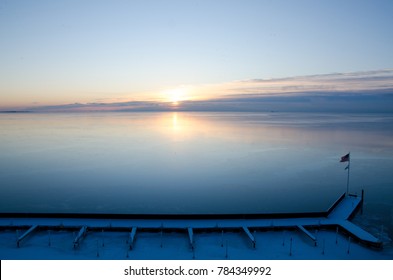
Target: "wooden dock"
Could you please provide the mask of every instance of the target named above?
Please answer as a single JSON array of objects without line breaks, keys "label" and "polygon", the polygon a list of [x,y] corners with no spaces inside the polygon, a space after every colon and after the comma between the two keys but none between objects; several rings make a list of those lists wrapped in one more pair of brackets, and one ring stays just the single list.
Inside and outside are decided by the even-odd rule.
[{"label": "wooden dock", "polygon": [[138,232],[168,230],[182,232],[188,235],[190,245],[193,249],[195,245],[195,235],[198,231],[213,232],[222,232],[228,230],[243,231],[255,248],[256,240],[251,232],[258,230],[281,230],[291,229],[299,231],[316,244],[319,240],[307,229],[314,228],[338,228],[352,238],[366,245],[378,248],[382,248],[382,242],[377,238],[351,222],[350,219],[362,204],[362,196],[348,195],[343,194],[326,212],[307,214],[297,214],[264,215],[256,217],[252,215],[244,215],[240,218],[224,215],[219,216],[199,215],[195,218],[187,216],[187,218],[154,215],[154,217],[134,216],[125,219],[122,215],[108,219],[102,217],[98,214],[93,214],[87,218],[77,214],[71,214],[67,217],[61,216],[57,217],[52,215],[48,217],[42,214],[37,215],[31,214],[27,217],[20,217],[22,215],[0,214],[0,229],[28,229],[25,234],[18,239],[17,244],[19,246],[20,241],[28,235],[40,229],[53,230],[80,230],[74,241],[74,247],[78,246],[83,237],[90,231],[125,231],[130,232],[128,241],[131,250],[133,248]]}]

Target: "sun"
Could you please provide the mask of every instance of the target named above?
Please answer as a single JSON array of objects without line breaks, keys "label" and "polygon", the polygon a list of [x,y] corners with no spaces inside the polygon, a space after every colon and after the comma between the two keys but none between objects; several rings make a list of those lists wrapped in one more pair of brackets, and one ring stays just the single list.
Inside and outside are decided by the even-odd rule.
[{"label": "sun", "polygon": [[162,93],[164,93],[164,97],[168,102],[173,103],[171,104],[175,106],[177,105],[182,101],[188,100],[187,99],[187,89],[183,87],[179,87],[177,88],[166,90]]}]

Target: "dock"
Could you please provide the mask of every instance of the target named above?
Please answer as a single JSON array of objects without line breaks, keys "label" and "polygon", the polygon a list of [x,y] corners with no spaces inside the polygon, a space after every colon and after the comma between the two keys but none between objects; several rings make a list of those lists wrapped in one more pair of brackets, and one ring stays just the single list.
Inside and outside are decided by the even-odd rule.
[{"label": "dock", "polygon": [[37,229],[38,226],[36,225],[31,226],[24,234],[22,234],[19,238],[18,236],[17,243],[17,247],[19,247],[21,242],[22,242],[23,238],[24,239],[30,234]]},{"label": "dock", "polygon": [[350,221],[363,202],[363,196],[342,194],[327,211],[318,213],[259,214],[229,215],[114,215],[92,214],[8,214],[0,213],[0,230],[28,230],[17,240],[17,246],[28,235],[32,235],[39,230],[58,231],[72,231],[78,235],[70,243],[77,248],[83,238],[88,238],[90,232],[128,232],[127,241],[130,251],[138,245],[137,236],[146,232],[173,232],[183,233],[188,240],[189,245],[193,251],[196,245],[196,237],[201,232],[205,233],[214,232],[219,233],[230,232],[239,232],[252,243],[250,247],[256,248],[255,232],[271,230],[293,231],[304,236],[305,240],[311,240],[311,246],[317,246],[318,238],[312,231],[320,228],[340,229],[340,233],[366,246],[377,248],[382,248],[382,241]]}]

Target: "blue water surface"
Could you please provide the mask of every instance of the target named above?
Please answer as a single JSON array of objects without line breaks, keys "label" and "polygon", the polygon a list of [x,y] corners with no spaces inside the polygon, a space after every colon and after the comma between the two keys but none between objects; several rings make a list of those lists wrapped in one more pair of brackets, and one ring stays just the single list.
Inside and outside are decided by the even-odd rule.
[{"label": "blue water surface", "polygon": [[138,113],[107,113],[46,113],[0,114],[0,212],[110,213],[155,214],[264,213],[303,212],[324,211],[346,190],[347,173],[344,169],[347,163],[339,163],[341,156],[351,152],[350,192],[359,194],[365,188],[366,200],[375,209],[386,207],[392,212],[393,182],[393,115],[304,114],[300,113],[191,113],[186,112]]}]

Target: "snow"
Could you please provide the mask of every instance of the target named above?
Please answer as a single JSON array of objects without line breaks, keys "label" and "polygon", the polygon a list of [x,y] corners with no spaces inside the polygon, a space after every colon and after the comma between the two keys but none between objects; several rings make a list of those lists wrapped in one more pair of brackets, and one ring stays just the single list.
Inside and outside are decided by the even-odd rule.
[{"label": "snow", "polygon": [[312,241],[317,242],[317,238],[313,235],[301,225],[298,225],[297,228],[298,228],[309,237]]},{"label": "snow", "polygon": [[[379,243],[377,238],[347,220],[361,203],[361,197],[346,196],[332,210],[328,216],[295,218],[233,219],[186,219],[182,220],[164,219],[116,219],[110,220],[100,219],[54,218],[0,218],[0,259],[141,259],[334,259],[393,259],[393,250],[375,250],[353,241],[359,240],[365,243]],[[18,236],[19,227],[31,228],[24,233],[23,243]],[[31,225],[38,225],[41,227],[32,232]],[[339,231],[339,226],[346,231]]]},{"label": "snow", "polygon": [[18,237],[17,242],[17,246],[19,247],[20,242],[25,238],[36,229],[38,228],[38,225],[35,225],[33,226],[26,231],[22,236]]},{"label": "snow", "polygon": [[339,204],[332,210],[328,217],[331,219],[340,219],[347,220],[351,215],[354,211],[361,203],[362,202],[361,197],[355,196],[350,196],[352,195],[348,196],[345,196],[345,198],[341,200]]},{"label": "snow", "polygon": [[[15,230],[0,231],[0,259],[84,259],[125,259],[220,259],[304,259],[308,260],[319,259],[393,259],[393,251],[376,250],[363,246],[351,240],[349,245],[348,237],[340,232],[337,236],[334,230],[316,230],[314,233],[318,240],[317,246],[300,231],[282,230],[253,231],[256,242],[255,248],[245,233],[241,231],[208,232],[194,232],[193,236],[194,242],[194,251],[190,245],[187,231],[181,232],[172,231],[152,232],[138,231],[132,251],[127,243],[129,236],[129,232],[112,232],[88,231],[86,236],[77,248],[73,248],[73,240],[76,232],[66,231],[38,231],[23,241],[19,249],[15,243],[16,237]],[[290,239],[292,239],[292,249],[290,255]]]},{"label": "snow", "polygon": [[365,241],[374,242],[378,242],[378,239],[372,235],[361,228],[352,223],[348,221],[343,221],[339,223],[340,226],[350,233],[356,236]]}]

